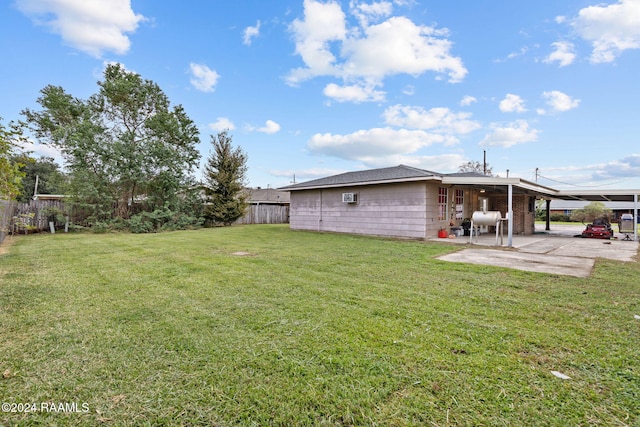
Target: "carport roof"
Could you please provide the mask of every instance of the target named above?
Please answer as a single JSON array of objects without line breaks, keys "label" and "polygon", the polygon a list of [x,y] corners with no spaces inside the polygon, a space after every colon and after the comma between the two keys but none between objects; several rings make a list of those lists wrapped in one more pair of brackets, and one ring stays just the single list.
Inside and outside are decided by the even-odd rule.
[{"label": "carport roof", "polygon": [[630,189],[628,190],[583,190],[561,191],[558,194],[556,198],[566,200],[594,201],[609,202],[634,202],[634,196],[640,195],[640,189]]}]

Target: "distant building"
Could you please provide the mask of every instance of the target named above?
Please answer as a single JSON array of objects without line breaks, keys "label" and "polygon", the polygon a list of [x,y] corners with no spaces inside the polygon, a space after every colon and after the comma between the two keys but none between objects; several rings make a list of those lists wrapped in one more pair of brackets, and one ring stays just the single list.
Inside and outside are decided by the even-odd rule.
[{"label": "distant building", "polygon": [[247,202],[248,206],[244,216],[237,221],[238,224],[266,224],[289,223],[290,192],[269,188],[264,189],[259,187],[257,188],[249,188],[245,190],[248,194]]},{"label": "distant building", "polygon": [[[552,200],[550,204],[550,215],[557,214],[570,216],[574,211],[582,209],[592,202],[588,201],[574,200]],[[613,215],[612,219],[618,220],[622,214],[633,214],[634,210],[634,202],[629,202],[602,201],[603,205],[612,211]]]}]

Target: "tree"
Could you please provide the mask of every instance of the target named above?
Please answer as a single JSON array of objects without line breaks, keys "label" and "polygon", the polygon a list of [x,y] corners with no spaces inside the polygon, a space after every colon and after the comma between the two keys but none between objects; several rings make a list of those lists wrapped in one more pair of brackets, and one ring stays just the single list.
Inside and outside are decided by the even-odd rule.
[{"label": "tree", "polygon": [[488,176],[493,176],[492,169],[487,163],[486,166],[486,174],[485,171],[485,164],[478,161],[470,161],[460,166],[458,172],[463,173],[473,172],[481,174]]},{"label": "tree", "polygon": [[13,162],[21,164],[20,169],[24,174],[21,185],[21,191],[17,201],[24,202],[28,202],[32,197],[36,190],[36,180],[37,182],[37,190],[38,194],[64,194],[66,177],[60,170],[59,166],[52,157],[47,157],[43,156],[38,159],[32,157],[26,153],[13,156]]},{"label": "tree", "polygon": [[595,201],[590,203],[581,209],[575,210],[571,213],[570,219],[573,221],[588,222],[592,222],[598,218],[603,218],[609,221],[612,214],[612,210],[606,207],[602,202]]},{"label": "tree", "polygon": [[226,130],[215,136],[211,135],[211,141],[214,151],[208,159],[205,168],[205,190],[208,200],[208,204],[205,210],[205,217],[210,223],[228,226],[244,215],[246,207],[246,194],[244,194],[247,155],[238,147],[234,149],[232,145],[232,138]]},{"label": "tree", "polygon": [[176,210],[180,204],[180,189],[184,188],[200,157],[196,147],[199,142],[198,130],[180,105],[170,108],[170,102],[158,85],[115,64],[106,67],[103,81],[98,82],[99,91],[85,101],[67,94],[63,88],[49,85],[42,90],[38,103],[44,108],[40,111],[23,110],[35,134],[43,143],[52,144],[61,150],[70,174],[69,191],[78,210],[85,212],[88,222],[108,221],[114,218],[127,219],[139,211]]},{"label": "tree", "polygon": [[14,160],[15,152],[19,142],[24,140],[22,132],[23,124],[11,122],[8,129],[2,124],[0,119],[0,199],[4,198],[10,200],[14,199],[20,194],[21,180],[24,174],[20,169],[21,164]]}]

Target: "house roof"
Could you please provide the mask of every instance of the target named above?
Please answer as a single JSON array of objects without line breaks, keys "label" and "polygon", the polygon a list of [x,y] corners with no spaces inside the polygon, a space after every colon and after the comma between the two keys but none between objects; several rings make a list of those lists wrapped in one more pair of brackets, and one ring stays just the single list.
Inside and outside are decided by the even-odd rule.
[{"label": "house roof", "polygon": [[632,190],[591,190],[561,191],[519,178],[509,178],[491,177],[475,172],[468,172],[444,174],[403,165],[391,167],[349,172],[287,186],[279,189],[286,191],[293,191],[379,184],[424,181],[433,181],[440,182],[444,185],[456,185],[488,191],[495,193],[507,193],[510,186],[514,194],[526,194],[541,199],[552,199],[611,202],[632,202],[640,197],[640,189]]},{"label": "house roof", "polygon": [[401,182],[431,180],[441,180],[443,175],[435,172],[403,165],[391,167],[349,172],[282,187],[281,190],[291,191],[313,189],[340,187],[346,186]]},{"label": "house roof", "polygon": [[543,197],[549,197],[558,191],[523,180],[519,178],[507,178],[491,177],[475,172],[466,172],[445,174],[403,165],[399,166],[351,172],[336,175],[292,185],[280,188],[282,190],[291,191],[330,188],[343,187],[358,185],[365,185],[422,181],[435,181],[443,184],[458,185],[506,193],[508,184],[512,184],[515,193],[525,193]]},{"label": "house roof", "polygon": [[251,203],[290,203],[290,193],[286,191],[281,191],[277,189],[271,188],[253,188],[248,190],[248,197],[247,201]]}]

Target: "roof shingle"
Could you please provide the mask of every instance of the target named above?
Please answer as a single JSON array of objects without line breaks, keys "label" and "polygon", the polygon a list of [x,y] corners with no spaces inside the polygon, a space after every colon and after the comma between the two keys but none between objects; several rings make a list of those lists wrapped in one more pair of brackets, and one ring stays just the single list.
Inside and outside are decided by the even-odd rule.
[{"label": "roof shingle", "polygon": [[415,178],[429,178],[442,177],[443,175],[439,173],[403,165],[398,166],[350,172],[340,174],[318,179],[282,187],[281,190],[294,190],[303,188],[318,187],[326,187],[365,183],[384,181],[390,181],[403,180]]}]

